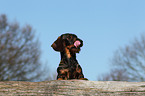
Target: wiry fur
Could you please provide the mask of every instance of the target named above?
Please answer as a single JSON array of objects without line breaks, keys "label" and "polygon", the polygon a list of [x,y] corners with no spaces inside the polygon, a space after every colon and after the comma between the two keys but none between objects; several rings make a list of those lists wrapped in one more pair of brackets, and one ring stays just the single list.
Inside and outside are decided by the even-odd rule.
[{"label": "wiry fur", "polygon": [[[84,46],[83,45],[83,41],[76,36],[77,35],[71,34],[63,34],[59,37],[58,38],[52,45],[51,45],[54,50],[60,52],[61,56],[61,60],[58,68],[57,69],[58,74],[57,77],[58,80],[66,80],[75,79],[88,80],[85,78],[84,77],[81,66],[79,65],[77,60],[76,57],[76,53],[79,53],[80,49],[80,47]],[[74,42],[77,41],[81,42],[80,43],[80,45],[78,47],[74,46]]]}]

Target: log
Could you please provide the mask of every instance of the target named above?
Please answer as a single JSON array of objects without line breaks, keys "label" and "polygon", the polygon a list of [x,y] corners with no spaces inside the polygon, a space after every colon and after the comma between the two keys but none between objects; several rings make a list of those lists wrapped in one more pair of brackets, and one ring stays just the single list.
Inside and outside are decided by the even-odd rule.
[{"label": "log", "polygon": [[131,95],[140,96],[145,96],[145,82],[131,82],[113,81],[94,81],[76,80],[53,80],[55,81],[51,81],[33,82],[15,81],[1,81],[0,84],[0,95],[4,95],[8,96],[9,95],[13,96],[24,95],[36,95],[55,96],[65,96],[63,95],[70,96],[88,96],[97,95],[114,96],[118,95],[123,96],[133,96]]}]

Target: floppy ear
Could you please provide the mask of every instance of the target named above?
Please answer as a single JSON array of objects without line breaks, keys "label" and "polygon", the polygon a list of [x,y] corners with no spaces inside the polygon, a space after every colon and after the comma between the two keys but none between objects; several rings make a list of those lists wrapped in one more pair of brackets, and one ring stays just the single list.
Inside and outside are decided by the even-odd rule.
[{"label": "floppy ear", "polygon": [[63,41],[61,37],[62,36],[58,37],[56,41],[50,46],[56,51],[62,52],[63,50]]}]

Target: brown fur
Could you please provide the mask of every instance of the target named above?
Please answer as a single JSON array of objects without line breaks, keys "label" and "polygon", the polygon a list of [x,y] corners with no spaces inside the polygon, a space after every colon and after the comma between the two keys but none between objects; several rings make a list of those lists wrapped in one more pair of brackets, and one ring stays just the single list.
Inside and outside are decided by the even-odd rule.
[{"label": "brown fur", "polygon": [[[57,76],[57,80],[68,80],[73,79],[88,80],[85,78],[84,77],[81,66],[78,63],[76,59],[76,53],[79,53],[80,49],[80,47],[84,46],[83,45],[83,41],[76,36],[77,35],[71,34],[62,34],[62,35],[58,37],[56,41],[51,45],[54,50],[60,52],[61,54],[61,61],[58,68],[57,69],[58,74]],[[76,48],[74,45],[74,43],[76,40],[81,42],[81,44]]]}]

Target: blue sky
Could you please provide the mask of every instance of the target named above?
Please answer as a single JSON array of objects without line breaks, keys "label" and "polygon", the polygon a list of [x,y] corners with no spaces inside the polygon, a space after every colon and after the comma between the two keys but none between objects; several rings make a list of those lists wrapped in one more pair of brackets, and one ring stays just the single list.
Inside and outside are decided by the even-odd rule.
[{"label": "blue sky", "polygon": [[57,37],[64,33],[73,33],[75,34],[84,41],[84,45],[81,51],[78,55],[77,53],[77,58],[83,70],[84,76],[90,80],[97,80],[97,76],[103,73],[108,72],[111,67],[110,64],[110,60],[113,56],[113,52],[119,48],[124,46],[130,42],[136,37],[138,37],[145,32],[145,0],[22,0],[0,0],[1,5],[0,6],[0,14],[5,13],[10,21],[18,21],[22,25],[29,24],[33,26],[36,31],[36,35],[39,39],[41,43],[41,48],[42,54],[41,59],[43,63],[47,63],[51,70],[51,72],[55,72],[57,68],[60,61],[60,53],[56,52],[50,47],[53,42],[57,39]]}]

